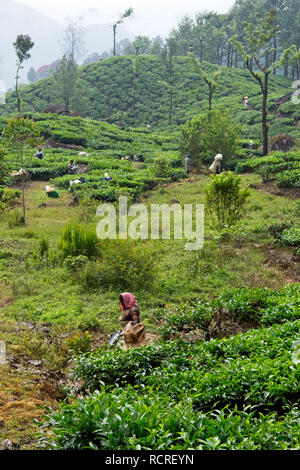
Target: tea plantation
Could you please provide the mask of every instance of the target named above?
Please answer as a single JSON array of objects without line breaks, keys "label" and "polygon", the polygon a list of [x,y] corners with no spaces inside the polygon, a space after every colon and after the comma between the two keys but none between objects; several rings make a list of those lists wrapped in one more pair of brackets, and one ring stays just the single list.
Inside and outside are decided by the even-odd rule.
[{"label": "tea plantation", "polygon": [[[186,177],[186,173],[183,169],[182,159],[177,149],[176,137],[168,134],[150,134],[134,128],[129,131],[121,130],[116,126],[88,119],[41,114],[29,114],[25,116],[34,120],[44,139],[45,145],[45,157],[41,160],[34,157],[34,151],[26,150],[26,168],[27,176],[30,180],[51,181],[57,189],[69,189],[70,182],[82,177],[87,181],[83,185],[72,187],[72,193],[76,193],[80,198],[113,202],[121,195],[125,195],[132,199],[146,189],[152,189],[161,182],[175,181]],[[20,170],[20,162],[16,154],[11,153],[7,157],[9,170]],[[169,166],[163,172],[155,168],[156,157],[165,158]],[[72,158],[79,169],[84,169],[78,174],[68,175],[68,163]],[[106,182],[103,177],[107,171],[112,180]],[[132,159],[139,163],[139,170],[133,166]],[[7,120],[2,118],[0,124],[4,128]],[[80,149],[85,151],[86,156],[80,156]],[[77,150],[71,150],[72,146],[76,146]]]},{"label": "tea plantation", "polygon": [[[167,85],[168,76],[165,64],[158,56],[140,56],[133,57],[113,57],[80,68],[80,98],[76,98],[72,104],[73,109],[91,118],[127,126],[144,127],[149,123],[153,129],[166,128],[176,130],[177,126],[208,108],[208,96],[206,83],[193,71],[189,57],[175,57],[171,81],[173,90],[171,116],[171,123],[169,119],[170,107],[170,93]],[[242,136],[248,139],[261,139],[261,104],[260,87],[247,70],[219,67],[221,71],[214,97],[214,104],[232,108],[236,123],[242,126]],[[291,102],[292,88],[290,79],[271,75],[270,79],[269,114],[270,137],[280,133],[286,133],[297,138],[297,122],[299,118],[299,107]],[[49,106],[58,103],[50,79],[45,79],[28,86],[23,86],[20,91],[23,104],[23,112],[42,112]],[[8,95],[6,107],[0,105],[0,113],[15,112],[15,96],[13,92]],[[206,73],[212,74],[218,66],[204,62],[203,68]],[[249,96],[249,108],[244,108],[243,99],[245,95]],[[81,140],[81,145],[85,145],[84,135]]]},{"label": "tea plantation", "polygon": [[[254,292],[255,301],[252,307],[245,305],[243,290],[226,292],[216,302],[225,305],[230,305],[233,313],[239,315],[241,310],[246,316],[256,316],[271,326],[241,334],[228,339],[190,344],[183,341],[160,343],[125,352],[118,350],[97,351],[77,357],[74,378],[81,381],[82,389],[88,396],[62,405],[60,411],[47,416],[43,428],[51,427],[54,436],[45,440],[48,445],[61,449],[206,449],[229,449],[258,450],[299,448],[298,428],[300,415],[298,404],[300,395],[299,378],[299,318],[300,310],[299,285],[284,289],[278,293],[267,291]],[[282,309],[279,315],[278,301]],[[198,317],[203,314],[199,308]],[[249,290],[247,298],[252,298]]]},{"label": "tea plantation", "polygon": [[[6,344],[6,364],[0,364],[0,448],[76,450],[299,450],[300,277],[299,266],[300,244],[299,171],[299,108],[290,102],[291,81],[281,76],[270,76],[269,118],[270,136],[286,133],[294,139],[294,147],[288,151],[276,151],[262,157],[261,138],[261,96],[257,85],[246,70],[224,68],[212,102],[230,108],[234,124],[241,126],[237,145],[225,162],[221,177],[210,177],[206,156],[189,175],[184,168],[184,155],[179,152],[180,125],[191,117],[207,110],[207,90],[191,69],[188,57],[175,57],[173,106],[170,120],[170,94],[164,83],[164,65],[158,56],[121,56],[80,68],[81,97],[72,103],[72,109],[89,117],[67,116],[43,112],[53,102],[50,78],[20,88],[24,116],[42,133],[44,158],[35,158],[36,145],[24,148],[26,224],[23,217],[22,178],[11,174],[21,169],[20,135],[11,146],[3,139],[0,143],[0,340]],[[99,239],[95,233],[99,219],[95,208],[102,202],[111,202],[118,211],[118,196],[125,196],[150,211],[153,205],[208,205],[207,188],[217,180],[235,183],[228,199],[219,198],[215,206],[217,215],[205,207],[203,248],[193,251],[184,249],[191,237],[176,238],[172,215],[169,241],[159,233],[158,239]],[[121,341],[112,348],[107,341],[120,324],[120,292],[133,292],[138,301],[146,333],[146,346],[123,350]],[[12,91],[5,107],[0,106],[0,135],[7,127],[8,119],[15,116],[15,97]],[[216,223],[220,208],[236,213],[232,223]],[[45,185],[54,186],[60,195],[56,198],[46,197]],[[73,175],[67,172],[70,159],[77,168]],[[242,96],[249,95],[249,108],[243,107]],[[206,71],[213,71],[217,66],[205,64]],[[82,177],[81,183],[70,184]]]}]

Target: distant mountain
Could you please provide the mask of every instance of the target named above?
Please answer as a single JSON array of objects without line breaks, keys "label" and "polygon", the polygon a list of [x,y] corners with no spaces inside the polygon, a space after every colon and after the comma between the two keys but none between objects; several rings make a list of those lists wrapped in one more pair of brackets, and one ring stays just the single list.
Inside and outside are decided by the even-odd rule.
[{"label": "distant mountain", "polygon": [[[13,87],[14,84],[16,59],[13,44],[18,34],[29,34],[35,44],[31,52],[31,59],[25,62],[22,74],[22,81],[27,82],[26,76],[30,67],[38,68],[51,63],[55,60],[61,57],[62,52],[60,47],[59,42],[63,37],[64,31],[64,26],[58,22],[25,5],[12,0],[5,0],[0,2],[0,80],[4,81],[7,89]],[[101,52],[112,49],[112,29],[110,25],[104,24],[102,25],[93,25],[87,28],[85,36],[86,50],[86,56],[93,52]],[[132,38],[132,34],[128,33],[122,24],[118,30],[118,40],[126,38]]]}]

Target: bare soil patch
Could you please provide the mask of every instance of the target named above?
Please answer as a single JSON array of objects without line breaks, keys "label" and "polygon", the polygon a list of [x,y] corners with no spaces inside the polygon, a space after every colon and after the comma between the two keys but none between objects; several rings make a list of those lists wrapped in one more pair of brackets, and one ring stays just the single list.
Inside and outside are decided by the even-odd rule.
[{"label": "bare soil patch", "polygon": [[287,249],[283,250],[283,247],[271,246],[264,247],[264,252],[266,256],[264,263],[267,267],[274,267],[278,268],[282,271],[285,278],[283,281],[286,283],[295,283],[300,282],[300,257],[295,253],[293,249],[289,250]]},{"label": "bare soil patch", "polygon": [[273,182],[269,182],[265,183],[262,183],[254,185],[256,189],[281,197],[285,197],[291,199],[296,199],[300,198],[300,188],[279,188],[277,184]]}]

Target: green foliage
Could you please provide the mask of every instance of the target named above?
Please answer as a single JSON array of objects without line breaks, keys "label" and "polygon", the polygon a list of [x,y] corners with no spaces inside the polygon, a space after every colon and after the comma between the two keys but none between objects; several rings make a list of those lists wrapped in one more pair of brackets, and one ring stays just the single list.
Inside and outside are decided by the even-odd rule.
[{"label": "green foliage", "polygon": [[[69,189],[70,181],[77,179],[81,176],[85,177],[87,183],[74,186],[69,190],[81,200],[89,200],[115,202],[122,195],[126,195],[132,200],[136,199],[142,191],[153,188],[162,182],[175,181],[186,177],[186,173],[183,169],[180,154],[174,151],[173,137],[165,134],[151,134],[137,130],[125,131],[111,125],[81,118],[73,118],[51,115],[31,115],[37,126],[44,136],[64,142],[69,145],[75,142],[80,142],[92,146],[87,150],[88,156],[80,156],[73,150],[67,150],[59,148],[45,149],[43,161],[33,158],[29,150],[24,149],[24,156],[27,174],[32,180],[50,180],[59,189]],[[70,159],[74,159],[77,165],[84,165],[84,173],[73,175],[66,174],[68,165]],[[14,148],[8,156],[8,168],[12,170],[19,168],[20,163],[14,154]],[[159,177],[154,175],[158,165],[152,163],[158,159],[165,160],[167,167]],[[142,168],[136,168],[130,160],[134,158],[140,161]],[[104,180],[104,175],[107,171],[113,179],[109,181]],[[94,149],[105,148],[101,151]]]},{"label": "green foliage", "polygon": [[205,189],[206,203],[208,212],[214,220],[217,227],[222,229],[226,226],[231,226],[241,219],[245,211],[245,206],[250,193],[248,188],[244,189],[241,189],[241,178],[230,172],[224,172],[220,174],[211,176],[211,183]]},{"label": "green foliage", "polygon": [[8,217],[8,225],[10,229],[22,225],[24,225],[24,220],[22,212],[18,209],[17,209],[10,211]]},{"label": "green foliage", "polygon": [[300,247],[300,228],[289,228],[284,230],[283,229],[280,240],[283,244],[291,246]]},{"label": "green foliage", "polygon": [[47,256],[49,252],[49,243],[48,239],[44,238],[41,238],[39,242],[39,253],[40,257]]},{"label": "green foliage", "polygon": [[275,413],[255,415],[255,408],[242,411],[226,409],[204,413],[195,411],[190,400],[177,403],[163,394],[155,394],[149,389],[148,396],[141,397],[132,387],[127,390],[116,390],[110,393],[103,391],[98,392],[84,400],[79,400],[70,405],[64,404],[59,412],[53,413],[46,417],[42,430],[54,427],[54,435],[52,439],[45,437],[40,439],[51,448],[69,450],[89,449],[94,450],[151,450],[156,449],[168,451],[197,449],[198,450],[220,450],[224,449],[247,450],[286,449],[297,448],[297,421],[300,415],[297,407],[289,409],[284,421],[277,418]]},{"label": "green foliage", "polygon": [[21,195],[21,191],[13,189],[10,189],[6,187],[1,187],[0,185],[0,213],[5,211],[10,210],[16,205],[17,200]]},{"label": "green foliage", "polygon": [[223,292],[216,300],[215,305],[219,308],[226,308],[233,317],[242,320],[254,320],[266,325],[271,325],[274,323],[283,323],[294,320],[299,318],[300,311],[299,308],[299,285],[295,284],[287,287],[277,292],[270,289],[252,289],[248,288],[234,289],[229,289]]},{"label": "green foliage", "polygon": [[[254,449],[270,449],[296,447],[298,413],[296,404],[299,391],[297,366],[293,359],[293,345],[299,334],[299,321],[260,330],[254,330],[227,339],[191,344],[181,341],[162,343],[124,351],[117,349],[107,351],[99,350],[77,357],[74,378],[82,381],[86,391],[100,390],[92,395],[62,404],[59,412],[53,412],[45,418],[43,428],[50,428],[54,435],[50,439],[48,432],[43,438],[46,443],[60,449],[173,449],[203,448]],[[284,420],[277,414],[285,411]],[[291,441],[287,441],[287,426]]]},{"label": "green foliage", "polygon": [[[145,131],[147,123],[151,124],[153,131],[168,127],[170,102],[170,89],[163,84],[168,80],[168,73],[161,57],[140,55],[133,57],[112,57],[79,69],[81,95],[72,105],[76,110],[91,118],[118,124],[122,126],[133,126],[141,128]],[[245,124],[242,131],[245,138],[261,139],[260,89],[246,70],[236,68],[232,69],[202,62],[202,70],[211,77],[218,69],[222,70],[214,96],[214,104],[232,109],[233,122],[238,125]],[[207,111],[207,86],[204,81],[199,82],[199,77],[190,66],[190,58],[173,56],[173,102],[172,115],[173,129],[195,116]],[[22,88],[23,112],[43,112],[45,108],[57,101],[51,93],[51,77]],[[286,95],[291,80],[278,76],[271,76],[270,81],[270,100]],[[13,112],[15,107],[15,92],[8,94],[6,108],[0,106],[1,113]],[[241,96],[249,95],[249,102],[254,109],[244,109]],[[294,125],[289,125],[289,135],[294,135],[297,130]],[[99,132],[97,141],[101,142],[101,132]],[[286,114],[285,118],[290,118],[291,114]],[[270,134],[274,136],[271,125]]]},{"label": "green foliage", "polygon": [[292,224],[291,222],[274,222],[267,227],[268,228],[268,232],[277,240],[280,240],[282,233],[285,229],[287,229],[291,228]]},{"label": "green foliage", "polygon": [[78,67],[72,54],[68,55],[64,54],[63,58],[62,58],[54,72],[53,71],[52,82],[54,96],[58,97],[63,102],[65,106],[67,111],[69,111],[72,99],[78,91],[78,73],[79,75]]},{"label": "green foliage", "polygon": [[6,179],[7,171],[7,162],[5,161],[6,151],[6,150],[2,143],[1,142],[0,149],[0,184],[3,184]]},{"label": "green foliage", "polygon": [[68,256],[65,258],[63,263],[66,268],[70,271],[76,272],[84,268],[84,267],[87,263],[89,258],[87,256],[81,255],[77,255],[79,256]]},{"label": "green foliage", "polygon": [[25,215],[26,211],[25,204],[24,170],[26,171],[27,164],[27,160],[24,154],[25,147],[32,147],[37,146],[41,144],[40,132],[34,122],[28,118],[21,117],[13,118],[9,119],[3,132],[4,141],[6,145],[13,149],[17,148],[19,163],[21,167],[22,171],[22,191],[23,219],[23,223],[25,223]]},{"label": "green foliage", "polygon": [[212,101],[213,95],[217,86],[217,81],[219,77],[221,74],[221,70],[218,70],[214,72],[212,76],[207,75],[201,67],[200,63],[192,53],[190,55],[192,62],[193,67],[195,71],[204,81],[208,87],[209,102],[209,106],[208,107],[210,111],[212,108]]},{"label": "green foliage", "polygon": [[17,106],[18,113],[21,111],[21,101],[18,89],[19,73],[23,66],[24,61],[29,59],[31,56],[29,53],[30,50],[34,45],[29,35],[18,35],[15,42],[13,44],[16,53],[17,59],[16,85],[15,87]]},{"label": "green foliage", "polygon": [[279,187],[300,187],[300,175],[299,152],[295,151],[285,153],[278,151],[279,152],[274,152],[265,157],[256,157],[240,161],[236,166],[235,170],[237,173],[252,172],[256,172],[262,176],[265,181],[275,181]]},{"label": "green foliage", "polygon": [[86,352],[90,350],[91,346],[92,336],[86,331],[82,333],[76,335],[72,337],[67,340],[67,344],[70,350],[74,352],[76,354],[81,354]]},{"label": "green foliage", "polygon": [[154,311],[154,315],[157,320],[163,324],[159,329],[160,334],[164,340],[168,340],[176,336],[178,332],[186,332],[198,329],[207,330],[213,314],[215,310],[214,306],[211,302],[200,300],[191,303],[182,305],[180,308],[173,310]]},{"label": "green foliage", "polygon": [[[145,347],[142,351],[138,349],[130,349],[124,354],[123,350],[96,351],[87,356],[78,357],[75,372],[75,378],[84,380],[86,388],[94,390],[102,384],[109,385],[121,383],[139,384],[147,382],[147,377],[150,373],[155,375],[158,367],[171,369],[176,366],[177,370],[189,371],[188,365],[196,367],[202,364],[201,357],[211,362],[207,363],[208,368],[221,358],[225,362],[226,357],[237,359],[251,356],[253,352],[270,357],[276,352],[276,347],[287,332],[288,336],[295,335],[299,327],[298,323],[293,324],[289,322],[299,319],[299,285],[285,288],[278,292],[268,289],[252,289],[248,288],[234,289],[228,289],[218,296],[215,301],[207,302],[198,302],[191,305],[187,304],[176,312],[165,311],[156,313],[156,318],[160,321],[164,321],[170,327],[177,331],[188,331],[199,328],[206,328],[214,312],[221,308],[226,308],[233,318],[241,320],[256,320],[267,325],[286,323],[284,327],[277,326],[272,329],[254,331],[226,340],[212,340],[208,343],[204,342],[193,345],[181,341],[162,343]],[[221,351],[217,353],[217,346],[223,351],[226,347],[226,356]],[[272,350],[268,350],[268,343],[273,344]],[[196,363],[190,362],[191,357],[196,359]],[[211,355],[206,355],[209,350]]]},{"label": "green foliage", "polygon": [[95,257],[99,252],[99,241],[96,234],[96,230],[91,229],[83,225],[76,221],[71,221],[66,224],[62,232],[58,245],[60,251],[63,258],[72,257],[81,255],[89,257]]},{"label": "green foliage", "polygon": [[154,270],[153,253],[148,247],[138,244],[130,240],[105,240],[101,242],[101,260],[87,264],[81,273],[79,281],[85,289],[113,288],[125,291],[134,289],[135,291],[148,289],[152,285],[154,278]]},{"label": "green foliage", "polygon": [[186,123],[181,130],[179,138],[179,144],[182,155],[191,153],[192,164],[198,166],[204,163],[211,162],[217,153],[221,153],[225,161],[232,157],[236,149],[239,132],[239,128],[232,123],[232,118],[228,109],[217,108],[207,114],[196,117]]}]

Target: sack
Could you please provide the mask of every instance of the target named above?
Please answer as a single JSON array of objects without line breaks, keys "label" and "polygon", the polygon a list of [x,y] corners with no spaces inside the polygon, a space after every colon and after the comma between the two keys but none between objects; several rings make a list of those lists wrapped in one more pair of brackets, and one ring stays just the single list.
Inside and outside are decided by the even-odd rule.
[{"label": "sack", "polygon": [[216,170],[216,162],[214,161],[212,165],[209,167],[209,171],[214,173]]},{"label": "sack", "polygon": [[128,347],[134,347],[141,346],[146,343],[144,342],[146,341],[145,334],[145,329],[144,324],[140,323],[134,325],[130,321],[125,327],[123,330],[123,334],[125,342],[125,346],[127,350]]}]

